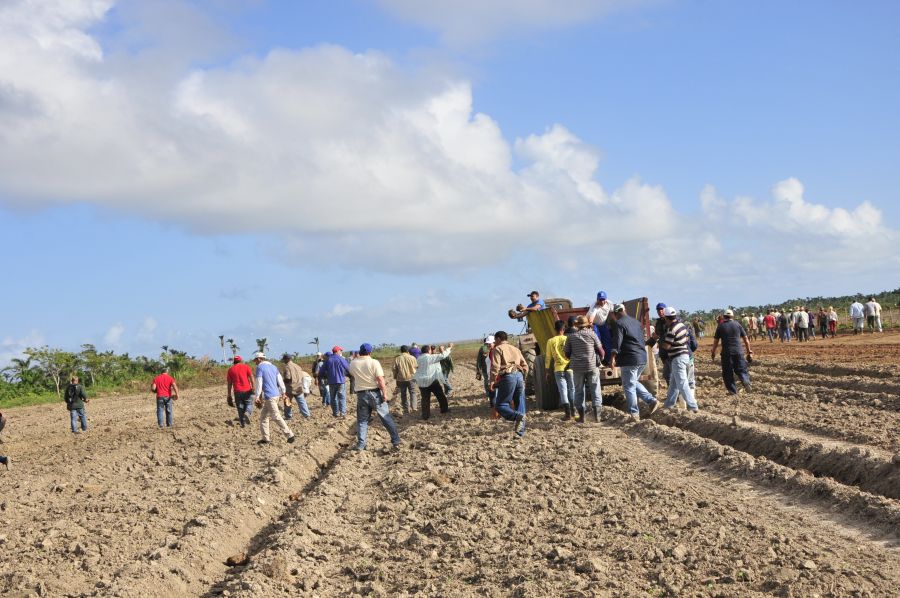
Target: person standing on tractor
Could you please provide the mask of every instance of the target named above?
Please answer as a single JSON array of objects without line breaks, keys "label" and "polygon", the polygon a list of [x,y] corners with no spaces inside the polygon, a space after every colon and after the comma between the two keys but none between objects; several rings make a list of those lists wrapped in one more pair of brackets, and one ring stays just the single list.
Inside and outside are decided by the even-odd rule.
[{"label": "person standing on tractor", "polygon": [[578,412],[577,422],[583,423],[586,408],[585,403],[585,384],[591,394],[592,414],[595,422],[599,422],[602,408],[602,392],[599,367],[605,356],[604,349],[586,316],[578,316],[575,323],[577,331],[567,336],[564,346],[564,354],[570,361],[569,365],[572,370],[575,389],[575,405]]},{"label": "person standing on tractor", "polygon": [[234,355],[233,364],[226,374],[227,384],[227,399],[228,405],[237,408],[239,422],[242,429],[249,423],[253,408],[253,389],[255,385],[255,376],[251,367],[242,361],[242,356]]},{"label": "person standing on tractor", "polygon": [[608,320],[613,306],[607,301],[607,295],[605,291],[599,291],[596,297],[596,301],[587,313],[587,318],[593,326],[595,332],[600,340],[601,344],[608,359],[611,354],[612,339]]},{"label": "person standing on tractor", "polygon": [[627,314],[624,304],[617,304],[613,313],[617,326],[614,327],[612,353],[609,364],[614,368],[619,367],[628,413],[635,419],[639,418],[638,397],[650,407],[648,415],[652,414],[659,408],[659,401],[641,384],[640,380],[647,363],[647,352],[645,346],[644,334],[640,322]]},{"label": "person standing on tractor", "polygon": [[151,385],[151,390],[156,394],[157,408],[157,421],[160,429],[164,428],[164,420],[166,427],[173,427],[174,423],[174,401],[178,401],[179,393],[176,381],[169,373],[169,368],[164,366],[161,373],[154,379]]},{"label": "person standing on tractor", "polygon": [[522,311],[528,312],[535,311],[540,311],[546,309],[544,301],[540,299],[540,295],[538,291],[534,290],[527,295],[531,301]]},{"label": "person standing on tractor", "polygon": [[[524,437],[526,425],[526,413],[524,380],[528,372],[528,366],[520,350],[508,343],[508,336],[506,332],[501,330],[494,333],[495,345],[491,352],[490,387],[496,391],[495,408],[498,414],[505,420],[514,422],[514,433],[520,437]],[[511,408],[514,402],[516,409]]]},{"label": "person standing on tractor", "polygon": [[[80,383],[77,375],[72,375],[69,383],[64,393],[64,399],[70,414],[71,433],[76,434],[82,432],[86,432],[88,428],[85,408],[85,404],[89,402],[83,387]],[[79,429],[79,421],[80,423],[80,432]]]},{"label": "person standing on tractor", "polygon": [[747,393],[751,390],[751,386],[747,362],[741,344],[742,340],[748,356],[752,359],[752,352],[748,338],[740,325],[732,319],[734,312],[728,308],[724,313],[724,321],[717,327],[711,353],[714,362],[720,341],[722,345],[721,361],[723,378],[726,389],[730,394],[737,395],[737,388],[735,382],[736,373]]},{"label": "person standing on tractor", "polygon": [[[574,409],[573,405],[575,391],[573,373],[569,368],[569,359],[565,356],[564,349],[567,337],[565,333],[566,323],[560,319],[554,323],[556,335],[548,340],[545,352],[545,369],[554,377],[558,390],[561,405],[565,411],[564,420],[570,420],[574,415]],[[554,367],[551,371],[551,361]]]}]

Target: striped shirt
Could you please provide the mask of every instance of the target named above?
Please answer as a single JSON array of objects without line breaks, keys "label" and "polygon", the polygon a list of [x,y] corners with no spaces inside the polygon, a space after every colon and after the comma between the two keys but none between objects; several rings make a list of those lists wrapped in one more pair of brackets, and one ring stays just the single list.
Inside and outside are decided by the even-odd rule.
[{"label": "striped shirt", "polygon": [[664,342],[668,344],[667,355],[670,359],[681,355],[690,353],[688,345],[689,336],[687,328],[682,322],[676,321],[674,324],[668,327]]}]

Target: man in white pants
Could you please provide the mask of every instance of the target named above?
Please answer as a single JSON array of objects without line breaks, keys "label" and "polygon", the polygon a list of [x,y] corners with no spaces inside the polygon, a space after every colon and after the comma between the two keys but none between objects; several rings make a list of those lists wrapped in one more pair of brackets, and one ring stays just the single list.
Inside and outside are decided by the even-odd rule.
[{"label": "man in white pants", "polygon": [[849,312],[850,317],[853,323],[853,330],[854,334],[862,334],[865,320],[865,309],[862,303],[858,299],[850,305]]},{"label": "man in white pants", "polygon": [[270,444],[269,425],[269,418],[273,419],[279,428],[285,435],[289,443],[295,442],[295,436],[282,417],[278,404],[279,400],[286,395],[286,387],[282,376],[277,367],[266,359],[265,353],[259,352],[254,355],[254,360],[257,365],[256,374],[255,405],[260,409],[260,427],[262,438],[257,443],[261,445]]}]

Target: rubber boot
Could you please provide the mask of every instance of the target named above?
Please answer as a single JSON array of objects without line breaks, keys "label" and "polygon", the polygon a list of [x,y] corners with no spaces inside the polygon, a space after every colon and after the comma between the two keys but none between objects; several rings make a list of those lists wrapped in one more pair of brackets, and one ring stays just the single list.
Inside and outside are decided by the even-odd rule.
[{"label": "rubber boot", "polygon": [[576,422],[580,424],[583,424],[585,420],[585,409],[582,405],[581,407],[578,407],[578,415],[576,418]]},{"label": "rubber boot", "polygon": [[592,406],[593,417],[593,421],[597,423],[601,422],[600,421],[600,416],[601,408],[602,407],[594,405],[596,406]]},{"label": "rubber boot", "polygon": [[564,406],[565,414],[562,421],[566,421],[571,420],[572,416],[572,408],[571,404],[567,403]]}]

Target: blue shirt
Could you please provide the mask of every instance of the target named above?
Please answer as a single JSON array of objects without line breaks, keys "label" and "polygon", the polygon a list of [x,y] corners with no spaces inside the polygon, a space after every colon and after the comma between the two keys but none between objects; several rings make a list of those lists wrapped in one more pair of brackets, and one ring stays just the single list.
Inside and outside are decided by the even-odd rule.
[{"label": "blue shirt", "polygon": [[266,399],[277,398],[283,393],[283,380],[280,386],[279,381],[280,373],[276,366],[270,362],[264,361],[257,366],[256,373],[257,378],[261,381],[262,389],[262,394]]},{"label": "blue shirt", "polygon": [[540,311],[546,309],[545,303],[542,299],[538,299],[527,306],[527,308],[530,308],[539,307]]},{"label": "blue shirt", "polygon": [[329,384],[344,384],[346,380],[345,376],[349,373],[349,361],[341,355],[336,354],[332,354],[326,361],[323,367],[325,371],[327,378]]}]

